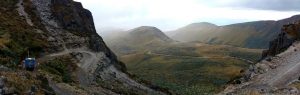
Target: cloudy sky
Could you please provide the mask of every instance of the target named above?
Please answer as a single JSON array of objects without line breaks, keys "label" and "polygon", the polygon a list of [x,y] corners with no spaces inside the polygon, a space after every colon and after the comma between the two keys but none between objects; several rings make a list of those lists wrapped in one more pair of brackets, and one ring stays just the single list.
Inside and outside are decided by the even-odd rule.
[{"label": "cloudy sky", "polygon": [[225,25],[229,24],[249,21],[264,20],[277,20],[289,17],[293,15],[300,14],[300,0],[74,0],[77,1],[82,2],[83,6],[91,11],[93,14],[96,26],[98,31],[116,28],[125,30],[133,28],[140,26],[154,26],[159,28],[165,31],[173,30],[191,23],[200,22],[210,22],[219,25]]}]

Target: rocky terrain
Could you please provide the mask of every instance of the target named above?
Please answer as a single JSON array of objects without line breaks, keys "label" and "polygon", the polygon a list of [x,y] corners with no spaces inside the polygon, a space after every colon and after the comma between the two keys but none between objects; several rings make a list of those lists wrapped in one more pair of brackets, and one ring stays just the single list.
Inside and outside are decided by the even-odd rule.
[{"label": "rocky terrain", "polygon": [[219,94],[238,94],[236,95],[243,94],[265,94],[270,95],[268,94],[289,95],[299,95],[299,85],[300,59],[299,61],[300,54],[299,50],[300,48],[300,44],[298,40],[299,38],[298,34],[300,29],[299,26],[300,26],[299,22],[295,22],[282,27],[282,31],[275,40],[271,41],[270,47],[268,51],[265,51],[263,55],[265,59],[258,63],[252,66],[247,70],[245,71],[244,75],[241,79],[237,79],[235,85],[229,85],[225,91]]},{"label": "rocky terrain", "polygon": [[[122,62],[118,61],[115,55],[105,44],[101,37],[96,32],[91,12],[83,8],[81,3],[70,0],[2,0],[0,3],[0,27],[1,37],[0,39],[1,49],[0,56],[1,54],[0,91],[1,94],[23,94],[27,93],[42,94],[75,95],[89,95],[93,94],[100,95],[128,94],[132,95],[135,94],[139,95],[152,94],[165,94],[164,92],[158,91],[137,82],[127,75],[125,66]],[[18,67],[20,62],[26,55],[29,50],[31,56],[35,56],[40,64],[38,69],[33,72],[28,72]]]}]

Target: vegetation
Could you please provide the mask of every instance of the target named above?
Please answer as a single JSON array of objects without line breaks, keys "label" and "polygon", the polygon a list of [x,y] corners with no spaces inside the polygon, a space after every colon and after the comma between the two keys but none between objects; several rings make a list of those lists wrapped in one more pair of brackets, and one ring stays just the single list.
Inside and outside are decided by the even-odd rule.
[{"label": "vegetation", "polygon": [[[32,72],[20,71],[18,70],[13,72],[7,71],[9,72],[3,71],[1,71],[0,74],[1,76],[5,76],[6,80],[6,82],[5,86],[8,87],[13,87],[12,91],[16,94],[18,95],[22,95],[26,93],[23,92],[28,92],[32,86],[34,86],[41,89],[42,90],[36,90],[38,91],[34,94],[41,95],[54,95],[54,92],[52,88],[50,87],[46,77],[44,76],[46,75],[38,74],[33,74]],[[7,88],[10,89],[12,88]]]},{"label": "vegetation", "polygon": [[289,21],[293,21],[297,17],[292,17],[284,20],[274,21],[258,21],[241,23],[229,25],[222,26],[218,26],[208,23],[197,23],[191,24],[174,31],[170,32],[168,32],[168,35],[173,39],[184,42],[188,42],[197,41],[205,43],[221,45],[225,45],[223,44],[229,45],[248,48],[255,48],[264,49],[268,48],[269,42],[275,38],[281,30],[281,26]]},{"label": "vegetation", "polygon": [[257,52],[253,52],[241,51],[232,51],[234,52],[230,52],[229,55],[229,56],[242,58],[245,59],[250,60],[254,62],[258,61],[259,58],[260,60],[261,56],[261,54],[260,56]]},{"label": "vegetation", "polygon": [[195,47],[184,47],[186,46],[182,47],[171,46],[169,47],[164,47],[160,49],[156,49],[152,52],[154,53],[161,54],[169,55],[184,56],[188,56],[199,57],[199,54],[196,52],[197,48]]},{"label": "vegetation", "polygon": [[[145,80],[149,81],[154,85],[164,88],[166,88],[178,94],[185,95],[198,95],[199,93],[204,94],[213,94],[223,90],[223,86],[228,82],[233,79],[240,76],[240,71],[243,69],[248,68],[249,63],[237,59],[227,58],[219,58],[225,56],[230,56],[242,58],[248,58],[253,61],[258,60],[261,50],[246,49],[233,47],[229,46],[213,45],[209,45],[205,44],[198,45],[196,44],[179,44],[157,48],[152,50],[152,53],[148,53],[140,52],[135,54],[125,55],[121,57],[121,61],[125,63],[128,68],[128,72],[135,76],[137,80]],[[204,56],[212,58],[200,58]],[[165,55],[175,55],[173,56],[163,56]]]},{"label": "vegetation", "polygon": [[10,67],[15,67],[20,63],[23,58],[27,56],[27,52],[30,51],[31,55],[35,57],[37,57],[43,52],[44,52],[43,48],[46,47],[46,41],[41,38],[41,34],[35,33],[35,32],[34,28],[30,26],[24,21],[22,17],[15,15],[19,15],[15,9],[17,1],[18,0],[1,0],[0,3],[0,12],[6,14],[1,14],[0,17],[0,22],[1,20],[0,27],[0,64]]},{"label": "vegetation", "polygon": [[62,58],[58,58],[51,60],[50,60],[46,63],[41,64],[40,67],[42,70],[54,75],[59,76],[57,77],[61,78],[61,81],[65,83],[74,83],[76,80],[75,81],[72,75],[73,72],[76,71],[77,65],[71,61],[69,57],[64,57]]},{"label": "vegetation", "polygon": [[14,5],[19,1],[17,0],[1,0],[0,2],[0,6],[8,9],[11,9],[15,7]]},{"label": "vegetation", "polygon": [[[202,93],[211,93],[219,91],[224,84],[228,81],[235,76],[239,74],[240,70],[247,67],[244,63],[237,60],[231,60],[232,62],[228,61],[225,63],[222,62],[223,60],[216,61],[204,59],[190,58],[168,57],[156,56],[146,55],[144,59],[140,60],[140,62],[136,63],[128,63],[127,66],[129,72],[145,80],[150,80],[154,84],[162,87],[167,88],[180,94],[185,95],[191,93],[195,93],[194,95],[201,92]],[[142,56],[141,54],[136,56]]]}]

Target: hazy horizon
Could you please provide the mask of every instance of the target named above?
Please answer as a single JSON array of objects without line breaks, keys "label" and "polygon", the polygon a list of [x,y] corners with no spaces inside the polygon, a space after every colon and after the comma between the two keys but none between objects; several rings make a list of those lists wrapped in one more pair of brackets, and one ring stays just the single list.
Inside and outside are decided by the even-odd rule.
[{"label": "hazy horizon", "polygon": [[[221,0],[223,1],[213,0],[208,1],[206,0],[144,0],[96,0],[74,0],[82,3],[85,8],[90,10],[93,13],[95,25],[98,32],[117,29],[128,30],[136,27],[143,26],[153,26],[158,28],[163,31],[167,31],[174,30],[192,23],[205,22],[212,23],[218,25],[225,25],[252,21],[265,20],[278,20],[290,17],[294,15],[300,14],[300,8],[296,3],[300,0],[274,0],[270,1],[254,0]],[[288,5],[290,6],[283,6]]]}]

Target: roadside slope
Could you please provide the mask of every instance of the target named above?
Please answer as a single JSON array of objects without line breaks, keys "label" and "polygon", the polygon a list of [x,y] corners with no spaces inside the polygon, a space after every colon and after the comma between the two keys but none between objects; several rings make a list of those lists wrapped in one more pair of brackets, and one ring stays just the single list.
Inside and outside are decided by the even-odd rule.
[{"label": "roadside slope", "polygon": [[245,72],[243,77],[239,79],[235,80],[242,84],[229,85],[223,92],[219,94],[244,94],[248,93],[271,94],[275,94],[296,95],[300,94],[298,85],[300,74],[299,76],[300,70],[300,43],[298,39],[300,35],[294,35],[299,33],[300,27],[300,23],[297,22],[292,24],[284,25],[282,29],[283,30],[278,37],[271,42],[269,50],[263,52],[263,56],[264,60],[252,66]]}]

